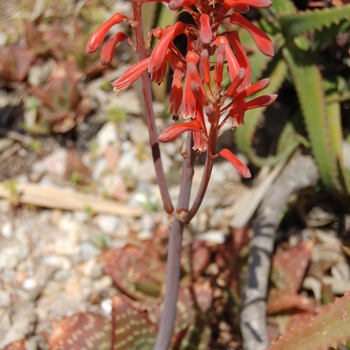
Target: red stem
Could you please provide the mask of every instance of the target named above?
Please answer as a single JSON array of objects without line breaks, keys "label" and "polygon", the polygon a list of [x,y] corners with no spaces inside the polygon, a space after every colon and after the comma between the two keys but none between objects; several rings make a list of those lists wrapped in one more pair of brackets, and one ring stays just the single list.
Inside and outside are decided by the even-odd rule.
[{"label": "red stem", "polygon": [[[165,211],[169,214],[172,214],[174,210],[170,197],[163,169],[158,140],[157,128],[156,130],[154,111],[152,103],[151,86],[147,70],[141,75],[142,83],[142,89],[145,107],[145,112],[149,133],[150,141],[154,163],[156,175],[162,198]],[[134,14],[134,20],[139,23],[135,29],[138,57],[140,61],[148,57],[146,51],[144,44],[141,13],[141,7],[134,1],[132,1]]]},{"label": "red stem", "polygon": [[[166,285],[163,305],[163,309],[156,344],[154,350],[168,350],[173,332],[176,314],[176,309],[178,292],[180,277],[180,265],[182,246],[182,235],[185,224],[175,216],[171,225],[169,235],[168,255],[167,260]],[[193,166],[194,168],[195,155],[192,149],[193,145],[192,136],[192,131],[187,134],[189,134],[186,145],[187,158],[184,159],[182,170],[182,175],[181,179],[177,213],[180,213],[188,210],[193,173],[194,173]]]}]

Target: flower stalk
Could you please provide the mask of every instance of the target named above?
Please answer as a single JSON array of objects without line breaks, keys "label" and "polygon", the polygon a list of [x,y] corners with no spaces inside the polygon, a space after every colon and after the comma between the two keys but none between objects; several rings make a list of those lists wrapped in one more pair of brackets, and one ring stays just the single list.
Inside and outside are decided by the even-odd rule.
[{"label": "flower stalk", "polygon": [[[141,76],[142,82],[142,89],[144,100],[146,119],[148,127],[154,165],[163,203],[164,209],[168,214],[172,214],[174,210],[170,197],[163,169],[158,139],[157,129],[155,123],[155,117],[153,107],[150,81],[147,72],[143,72]],[[136,2],[133,2],[134,19],[138,24],[135,29],[138,56],[140,61],[147,59],[147,54],[145,49],[142,29],[141,8]]]},{"label": "flower stalk", "polygon": [[[215,159],[221,157],[230,162],[243,179],[251,176],[249,169],[228,149],[216,150],[218,135],[226,123],[231,123],[233,129],[244,124],[244,115],[247,110],[267,106],[275,102],[276,94],[250,98],[268,86],[270,79],[264,79],[251,86],[251,68],[248,57],[240,41],[238,32],[234,31],[219,32],[220,25],[224,19],[229,19],[231,23],[247,30],[252,37],[257,47],[264,55],[273,56],[274,50],[270,39],[266,34],[242,16],[251,7],[262,9],[267,8],[273,3],[269,0],[215,0],[211,1],[197,0],[165,0],[171,10],[181,9],[193,17],[194,24],[186,24],[179,22],[165,28],[155,28],[151,30],[145,43],[142,32],[141,11],[142,3],[162,0],[136,0],[132,2],[134,14],[133,21],[120,14],[116,14],[92,34],[87,46],[87,52],[96,51],[102,44],[110,28],[115,24],[125,21],[135,27],[136,45],[124,34],[119,32],[107,44],[101,55],[102,62],[107,63],[112,59],[114,47],[125,40],[138,52],[139,62],[127,70],[112,84],[117,93],[127,89],[141,76],[146,117],[157,178],[165,210],[169,214],[174,215],[170,228],[167,272],[163,311],[155,350],[167,350],[172,336],[176,313],[177,291],[179,286],[182,239],[183,229],[197,213],[207,190]],[[179,199],[175,215],[168,190],[162,165],[158,141],[170,142],[184,133],[188,133],[182,171]],[[169,113],[178,123],[162,131],[158,136],[152,104],[152,98],[150,80],[160,84],[164,80],[168,63],[174,73],[169,99]],[[201,152],[206,152],[206,160],[200,186],[191,207],[190,195],[196,155]],[[173,42],[181,33],[187,36],[187,54],[183,56]],[[152,36],[159,41],[149,57],[146,51],[150,45]],[[229,74],[230,83],[227,87],[222,85],[224,74]],[[215,63],[210,61],[215,54]]]}]

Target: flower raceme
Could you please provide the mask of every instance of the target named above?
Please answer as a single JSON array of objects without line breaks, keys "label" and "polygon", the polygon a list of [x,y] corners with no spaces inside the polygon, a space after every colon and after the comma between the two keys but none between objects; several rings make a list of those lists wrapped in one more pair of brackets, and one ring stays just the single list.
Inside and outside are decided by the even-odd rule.
[{"label": "flower raceme", "polygon": [[[241,15],[251,8],[266,9],[272,4],[272,0],[215,0],[211,1],[191,0],[169,0],[165,1],[171,10],[176,10],[181,8],[192,16],[195,24],[185,24],[178,22],[171,26],[152,29],[144,46],[148,49],[152,36],[160,40],[149,57],[137,63],[125,71],[122,76],[112,83],[114,90],[118,93],[128,88],[146,71],[150,72],[152,81],[159,83],[163,82],[169,64],[173,72],[173,78],[169,100],[169,113],[177,120],[180,115],[186,120],[182,123],[169,127],[158,136],[161,142],[170,142],[186,131],[192,132],[194,143],[193,149],[202,152],[207,150],[209,156],[213,159],[219,156],[231,162],[241,176],[246,178],[250,177],[249,169],[225,148],[216,154],[215,147],[218,134],[226,122],[231,122],[233,128],[244,124],[244,113],[251,109],[268,106],[274,102],[278,95],[267,95],[249,99],[253,95],[260,92],[269,85],[269,79],[264,79],[251,85],[251,65],[240,41],[238,32],[234,31],[219,32],[219,27],[223,20],[227,19],[234,25],[242,28],[250,34],[260,52],[267,56],[274,56],[273,44],[266,34]],[[101,46],[110,28],[124,20],[134,26],[138,24],[117,13],[93,33],[87,44],[87,52],[94,52]],[[105,46],[101,53],[101,63],[109,63],[113,56],[115,46],[125,40],[136,49],[130,38],[122,32],[118,32]],[[187,52],[184,57],[172,41],[181,34],[187,35]],[[231,83],[223,87],[223,77],[228,74]],[[140,5],[151,0],[136,0]],[[215,62],[211,62],[211,57],[215,57]]]}]

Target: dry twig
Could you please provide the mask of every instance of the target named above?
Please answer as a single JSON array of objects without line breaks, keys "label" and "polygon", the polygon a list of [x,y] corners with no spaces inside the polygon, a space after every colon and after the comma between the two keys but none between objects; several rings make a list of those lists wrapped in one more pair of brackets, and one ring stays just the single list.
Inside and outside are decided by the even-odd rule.
[{"label": "dry twig", "polygon": [[241,330],[243,338],[244,349],[249,350],[262,350],[267,348],[269,344],[266,325],[266,301],[271,260],[274,244],[275,230],[279,222],[279,214],[287,204],[288,198],[291,194],[306,187],[315,185],[319,178],[319,176],[315,162],[311,156],[303,156],[296,152],[274,184],[271,188],[269,195],[265,197],[259,209],[254,231],[254,235],[250,247],[251,251],[249,261],[249,269],[244,292],[243,306],[241,316]]}]

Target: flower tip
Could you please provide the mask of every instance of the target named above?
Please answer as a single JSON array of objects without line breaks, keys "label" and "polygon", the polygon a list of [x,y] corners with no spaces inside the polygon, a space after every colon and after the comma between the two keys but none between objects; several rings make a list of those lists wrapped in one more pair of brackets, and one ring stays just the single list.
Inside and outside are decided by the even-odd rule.
[{"label": "flower tip", "polygon": [[221,157],[229,161],[234,167],[238,173],[242,178],[250,178],[251,176],[251,174],[249,168],[244,164],[235,156],[232,153],[232,152],[227,149],[223,149],[219,154]]},{"label": "flower tip", "polygon": [[162,142],[167,142],[172,141],[182,134],[183,133],[187,131],[197,132],[201,130],[199,123],[196,121],[189,121],[191,122],[187,122],[171,126],[160,133],[159,137],[158,135],[158,140]]},{"label": "flower tip", "polygon": [[[94,52],[97,51],[100,46],[100,44],[98,43],[96,43],[96,39],[95,35],[92,35],[89,39],[86,46],[86,54],[89,54]],[[101,43],[102,45],[102,42]]]},{"label": "flower tip", "polygon": [[243,170],[242,174],[241,175],[240,173],[241,177],[246,179],[251,178],[251,173],[249,169],[247,168]]},{"label": "flower tip", "polygon": [[119,13],[115,13],[112,17],[96,30],[90,37],[87,43],[86,49],[86,53],[92,53],[96,51],[102,44],[106,35],[110,28],[117,24],[121,23],[123,20],[123,16]]},{"label": "flower tip", "polygon": [[[116,93],[111,97],[114,97],[119,94],[121,90],[119,90],[115,87],[113,87],[113,91]],[[112,86],[114,85],[112,84],[111,84]]]},{"label": "flower tip", "polygon": [[271,104],[275,102],[278,96],[278,94],[271,94],[270,97]]}]

